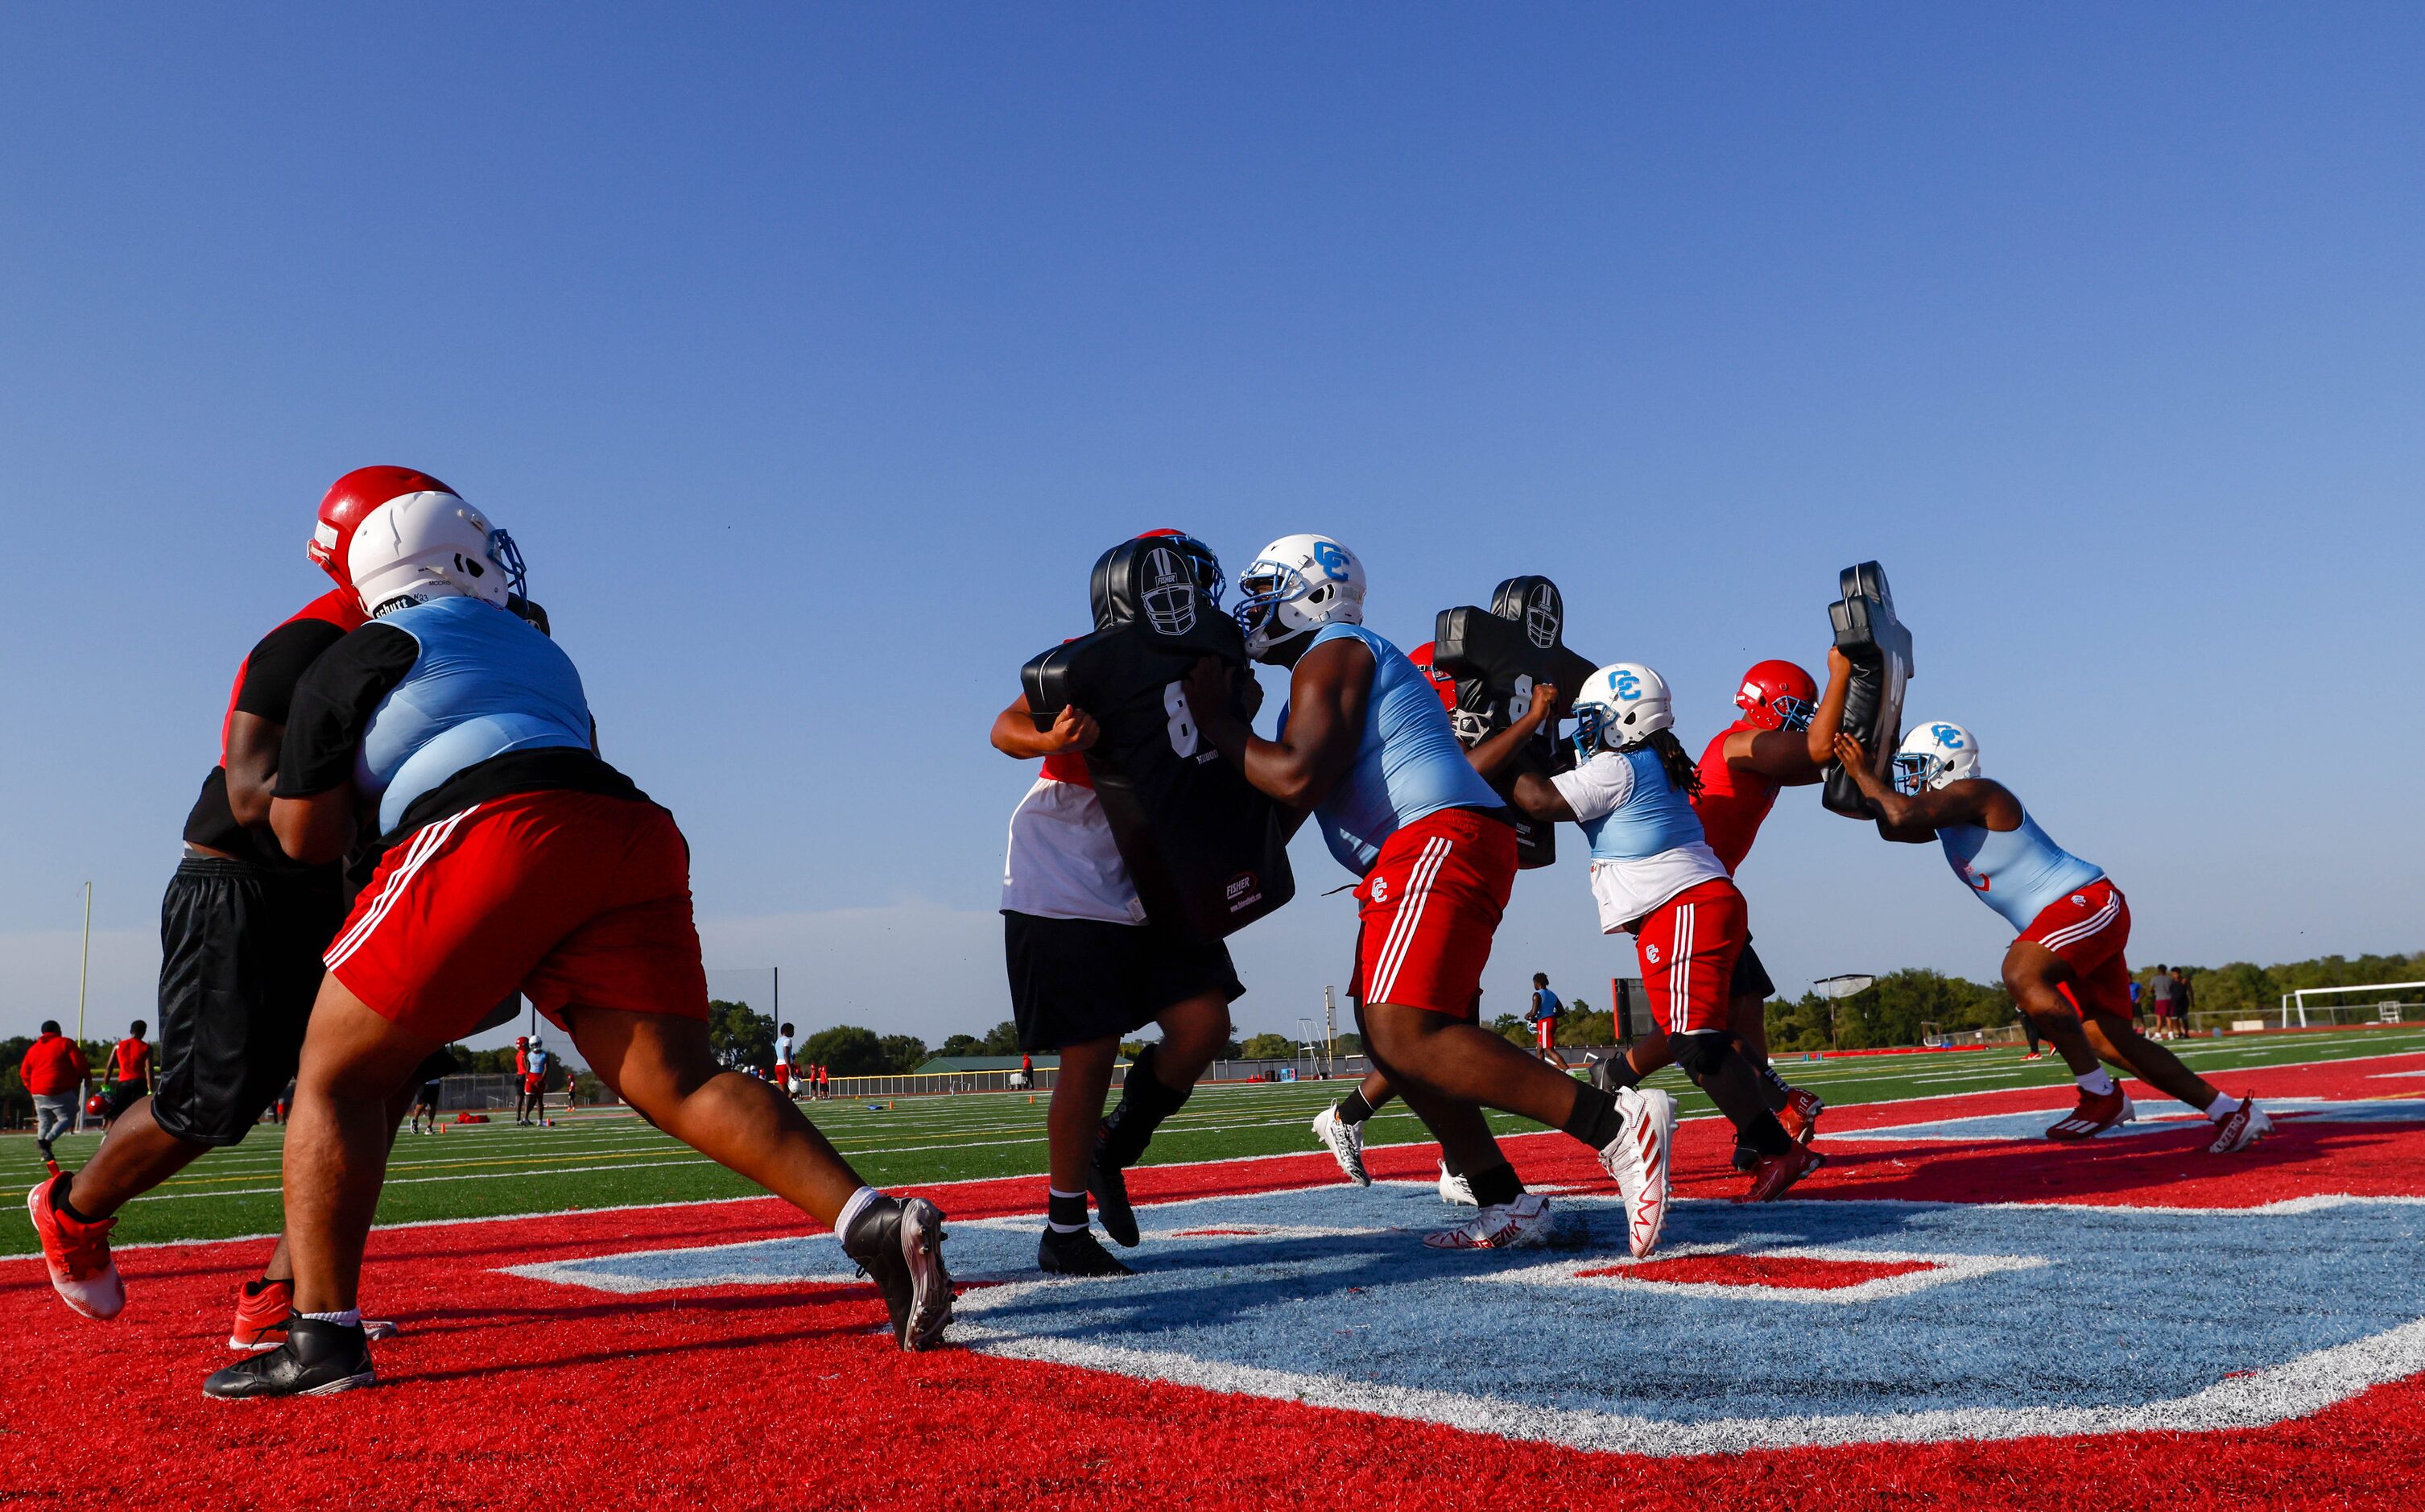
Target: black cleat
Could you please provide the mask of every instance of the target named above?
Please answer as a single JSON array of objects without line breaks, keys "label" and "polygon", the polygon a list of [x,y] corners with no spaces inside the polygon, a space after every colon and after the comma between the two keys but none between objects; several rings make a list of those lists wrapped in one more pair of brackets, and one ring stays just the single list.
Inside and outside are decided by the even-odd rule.
[{"label": "black cleat", "polygon": [[882,1197],[868,1205],[843,1238],[844,1251],[877,1286],[885,1299],[894,1337],[904,1351],[923,1350],[939,1343],[944,1327],[951,1321],[953,1303],[951,1280],[941,1254],[943,1214],[926,1199]]},{"label": "black cleat", "polygon": [[287,1343],[212,1374],[202,1388],[207,1397],[228,1399],[324,1395],[373,1385],[376,1379],[364,1329],[299,1316],[289,1319]]},{"label": "black cleat", "polygon": [[1732,1165],[1738,1172],[1748,1174],[1756,1173],[1764,1159],[1755,1149],[1738,1142],[1734,1147],[1732,1156]]},{"label": "black cleat", "polygon": [[1093,1198],[1096,1215],[1107,1234],[1124,1247],[1136,1247],[1142,1237],[1126,1188],[1123,1168],[1105,1161],[1102,1143],[1099,1140],[1094,1159],[1090,1164],[1087,1176],[1087,1188]]},{"label": "black cleat", "polygon": [[1133,1275],[1132,1270],[1103,1247],[1089,1228],[1065,1231],[1047,1227],[1040,1239],[1037,1264],[1046,1274],[1074,1277],[1122,1277]]}]

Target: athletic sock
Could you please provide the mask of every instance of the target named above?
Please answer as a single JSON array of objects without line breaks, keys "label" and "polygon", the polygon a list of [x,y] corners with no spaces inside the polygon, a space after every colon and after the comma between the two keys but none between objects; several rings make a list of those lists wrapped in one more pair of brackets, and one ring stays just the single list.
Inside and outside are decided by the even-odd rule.
[{"label": "athletic sock", "polygon": [[1140,1157],[1159,1124],[1185,1104],[1194,1088],[1173,1088],[1164,1084],[1157,1073],[1159,1045],[1148,1044],[1136,1058],[1125,1080],[1121,1101],[1102,1124],[1100,1157],[1110,1166],[1125,1168]]},{"label": "athletic sock", "polygon": [[1765,1158],[1785,1153],[1794,1146],[1771,1110],[1763,1102],[1761,1083],[1751,1063],[1739,1054],[1727,1054],[1713,1072],[1698,1078],[1698,1084],[1737,1130],[1738,1140]]},{"label": "athletic sock", "polygon": [[2240,1101],[2226,1094],[2219,1094],[2204,1112],[2213,1121],[2220,1122],[2230,1117],[2240,1105]]},{"label": "athletic sock", "polygon": [[1764,1058],[1754,1060],[1750,1052],[1742,1051],[1744,1058],[1754,1066],[1759,1075],[1763,1102],[1772,1113],[1782,1111],[1791,1102],[1791,1087],[1775,1070],[1772,1063]]},{"label": "athletic sock", "polygon": [[1047,1215],[1049,1228],[1057,1232],[1075,1232],[1084,1231],[1088,1226],[1087,1198],[1085,1192],[1067,1193],[1048,1186],[1048,1199]]},{"label": "athletic sock", "polygon": [[361,1313],[358,1307],[330,1312],[303,1312],[295,1314],[301,1318],[330,1324],[345,1327],[359,1327],[361,1324]]},{"label": "athletic sock", "polygon": [[1513,1201],[1524,1192],[1523,1184],[1510,1165],[1502,1161],[1496,1165],[1471,1174],[1469,1181],[1477,1203],[1485,1207],[1502,1205]]},{"label": "athletic sock", "polygon": [[857,1220],[869,1205],[880,1199],[881,1195],[870,1186],[861,1185],[846,1201],[834,1225],[834,1231],[839,1236],[846,1238]]},{"label": "athletic sock", "polygon": [[2100,1097],[2112,1095],[2116,1087],[2109,1072],[2104,1068],[2100,1067],[2075,1077],[2076,1082],[2080,1088],[2091,1095]]},{"label": "athletic sock", "polygon": [[80,1225],[89,1225],[99,1221],[80,1212],[63,1195],[55,1206],[60,1214]]},{"label": "athletic sock", "polygon": [[1645,1074],[1634,1069],[1629,1055],[1621,1054],[1606,1066],[1606,1091],[1613,1092],[1637,1086]]},{"label": "athletic sock", "polygon": [[1357,1126],[1370,1118],[1376,1110],[1365,1098],[1359,1086],[1351,1091],[1334,1106],[1338,1121],[1350,1126]]},{"label": "athletic sock", "polygon": [[1616,1108],[1612,1094],[1586,1083],[1579,1083],[1573,1107],[1561,1129],[1597,1151],[1615,1141],[1623,1126],[1623,1116]]}]

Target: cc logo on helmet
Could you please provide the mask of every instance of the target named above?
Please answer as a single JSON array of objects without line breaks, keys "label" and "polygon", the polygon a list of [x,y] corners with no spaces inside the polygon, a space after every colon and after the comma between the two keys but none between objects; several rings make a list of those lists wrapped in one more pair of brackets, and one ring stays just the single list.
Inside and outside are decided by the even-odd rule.
[{"label": "cc logo on helmet", "polygon": [[1956,750],[1965,748],[1965,742],[1958,728],[1945,723],[1932,725],[1931,733],[1946,749]]},{"label": "cc logo on helmet", "polygon": [[1335,577],[1345,575],[1348,569],[1346,555],[1334,543],[1324,539],[1314,542],[1312,549],[1313,561],[1328,574]]}]

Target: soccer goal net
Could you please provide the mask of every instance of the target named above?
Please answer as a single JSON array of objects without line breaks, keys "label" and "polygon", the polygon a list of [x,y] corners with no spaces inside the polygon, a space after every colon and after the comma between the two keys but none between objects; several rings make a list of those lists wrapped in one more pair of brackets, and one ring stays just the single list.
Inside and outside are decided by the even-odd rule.
[{"label": "soccer goal net", "polygon": [[2283,995],[2281,1002],[2281,1027],[2369,1023],[2399,1023],[2425,1018],[2425,982],[2298,989]]}]

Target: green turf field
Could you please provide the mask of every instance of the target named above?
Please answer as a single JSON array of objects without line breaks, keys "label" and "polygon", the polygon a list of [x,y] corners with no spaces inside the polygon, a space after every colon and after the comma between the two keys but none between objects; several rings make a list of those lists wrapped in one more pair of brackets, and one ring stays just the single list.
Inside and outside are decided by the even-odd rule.
[{"label": "green turf field", "polygon": [[[459,1126],[440,1136],[400,1136],[377,1216],[382,1223],[542,1213],[755,1195],[758,1189],[623,1113],[599,1109],[543,1131],[503,1125]],[[883,1111],[843,1101],[804,1105],[866,1177],[885,1186],[1043,1172],[1045,1100],[1018,1092],[901,1099]],[[213,1153],[124,1212],[115,1237],[119,1244],[274,1232],[279,1225],[278,1172],[282,1129],[263,1126],[238,1149]],[[1314,1150],[1307,1124],[1323,1104],[1346,1091],[1345,1082],[1207,1086],[1158,1134],[1147,1164]],[[2059,1060],[2021,1063],[2016,1049],[1781,1061],[1788,1077],[1839,1105],[2065,1083]],[[2176,1047],[2192,1067],[2229,1086],[2233,1070],[2425,1050],[2425,1027],[2317,1034],[2255,1036]],[[0,1254],[33,1250],[30,1224],[17,1197],[42,1175],[30,1137],[0,1137],[0,1185],[11,1198],[0,1210]],[[1416,1119],[1392,1103],[1368,1126],[1373,1145],[1418,1142],[1425,1136]],[[1652,1080],[1676,1095],[1683,1117],[1710,1112],[1708,1102],[1672,1070]],[[59,1140],[60,1162],[72,1168],[99,1144],[96,1134]],[[1494,1127],[1518,1132],[1535,1127],[1521,1119],[1493,1118]]]}]

